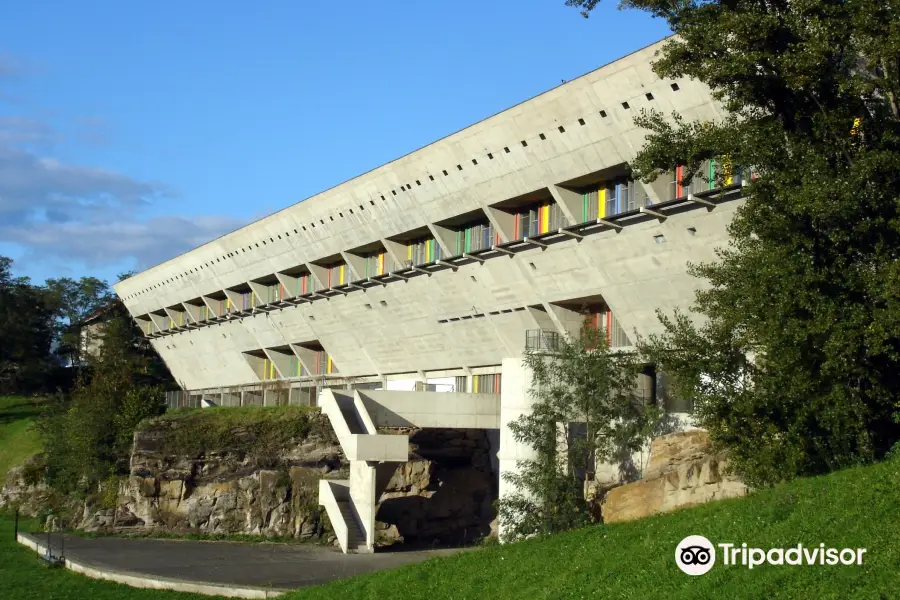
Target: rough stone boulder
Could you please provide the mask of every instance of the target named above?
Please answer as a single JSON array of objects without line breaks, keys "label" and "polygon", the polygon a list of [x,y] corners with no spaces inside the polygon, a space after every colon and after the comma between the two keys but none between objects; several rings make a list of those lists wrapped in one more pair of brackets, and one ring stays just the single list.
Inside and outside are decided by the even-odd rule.
[{"label": "rough stone boulder", "polygon": [[747,487],[735,476],[725,474],[727,470],[727,456],[712,453],[708,433],[703,430],[692,430],[659,437],[652,442],[649,462],[642,480],[612,489],[606,495],[602,505],[602,519],[608,523],[632,520],[712,501],[746,495]]}]

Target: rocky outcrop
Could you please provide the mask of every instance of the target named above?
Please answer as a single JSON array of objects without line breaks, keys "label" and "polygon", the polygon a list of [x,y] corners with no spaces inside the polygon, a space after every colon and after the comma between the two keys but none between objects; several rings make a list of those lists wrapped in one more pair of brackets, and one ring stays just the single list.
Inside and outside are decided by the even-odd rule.
[{"label": "rocky outcrop", "polygon": [[[130,476],[121,484],[115,509],[84,511],[83,527],[90,530],[128,527],[166,531],[185,531],[215,534],[240,534],[309,539],[328,538],[331,534],[324,511],[318,505],[318,480],[323,477],[342,479],[348,477],[346,463],[324,415],[318,415],[305,439],[293,439],[278,448],[268,448],[265,453],[247,451],[248,446],[207,448],[195,455],[171,452],[172,425],[164,421],[135,434]],[[410,437],[410,462],[399,464],[381,497],[377,515],[378,543],[382,545],[420,542],[448,544],[470,541],[488,534],[497,487],[490,467],[490,445],[485,432],[476,430],[404,430]]]},{"label": "rocky outcrop", "polygon": [[39,515],[58,502],[57,495],[42,481],[43,473],[43,467],[40,456],[34,456],[26,460],[22,465],[13,467],[7,472],[4,485],[0,491],[0,509],[18,509],[22,515],[30,517]]},{"label": "rocky outcrop", "polygon": [[652,442],[649,461],[642,480],[611,489],[606,494],[602,504],[602,520],[607,523],[632,520],[716,500],[746,495],[747,487],[735,476],[727,474],[727,459],[725,455],[712,453],[708,433],[702,430],[692,430],[659,437]]},{"label": "rocky outcrop", "polygon": [[[255,451],[254,440],[244,439],[253,434],[249,431],[232,431],[230,437],[235,443],[205,449],[196,453],[172,453],[171,438],[177,434],[178,422],[163,420],[136,433],[131,460],[130,476],[121,485],[113,518],[116,527],[141,527],[160,530],[186,530],[214,534],[239,534],[303,538],[323,536],[325,526],[317,499],[319,479],[324,476],[339,476],[343,465],[340,447],[332,436],[323,415],[313,415],[311,431],[304,439],[289,439],[262,452]],[[109,515],[96,515],[93,520],[85,523],[86,529],[109,526]]]}]

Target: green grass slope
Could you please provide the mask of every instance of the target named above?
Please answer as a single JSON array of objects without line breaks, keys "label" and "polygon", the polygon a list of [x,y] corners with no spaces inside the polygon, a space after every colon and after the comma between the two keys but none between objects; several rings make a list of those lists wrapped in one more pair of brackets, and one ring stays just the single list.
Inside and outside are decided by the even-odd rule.
[{"label": "green grass slope", "polygon": [[[745,498],[719,502],[635,522],[595,527],[553,537],[505,546],[489,547],[462,554],[299,591],[286,596],[290,600],[351,600],[399,598],[439,600],[479,598],[502,599],[584,598],[669,599],[741,598],[900,599],[900,459],[869,467],[852,469],[817,478],[801,480]],[[868,548],[862,566],[763,566],[754,568],[722,566],[720,554],[715,567],[705,575],[691,577],[681,572],[673,560],[677,544],[688,535],[703,535],[715,543],[733,543],[762,548],[812,546]]]},{"label": "green grass slope", "polygon": [[20,464],[29,457],[37,453],[40,449],[40,442],[38,434],[32,427],[34,420],[41,410],[41,402],[31,399],[14,396],[0,396],[0,487],[2,487],[7,473],[10,468]]}]

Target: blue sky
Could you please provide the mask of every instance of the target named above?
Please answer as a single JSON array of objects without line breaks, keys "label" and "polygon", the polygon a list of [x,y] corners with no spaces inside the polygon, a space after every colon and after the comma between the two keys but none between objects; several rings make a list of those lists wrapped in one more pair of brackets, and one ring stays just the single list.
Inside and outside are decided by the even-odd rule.
[{"label": "blue sky", "polygon": [[393,159],[666,36],[666,23],[635,11],[618,11],[615,2],[604,2],[588,20],[559,0],[459,0],[455,2],[272,0],[254,5],[229,1],[131,3],[95,0],[82,2],[34,0],[6,3],[0,23],[0,254],[15,258],[14,272],[41,282],[47,277],[93,275],[113,280],[118,272],[146,268]]}]

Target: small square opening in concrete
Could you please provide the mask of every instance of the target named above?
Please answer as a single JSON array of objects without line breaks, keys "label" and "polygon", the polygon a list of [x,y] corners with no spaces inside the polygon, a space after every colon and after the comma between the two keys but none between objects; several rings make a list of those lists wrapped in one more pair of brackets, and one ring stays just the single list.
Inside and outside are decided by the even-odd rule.
[{"label": "small square opening in concrete", "polygon": [[563,126],[559,126],[558,129],[559,132],[561,133],[565,133],[565,128]]},{"label": "small square opening in concrete", "polygon": [[630,109],[630,106],[628,102],[623,102],[622,104],[622,108],[626,110]]},{"label": "small square opening in concrete", "polygon": [[666,243],[666,239],[664,235],[660,234],[654,236],[654,241],[658,244]]},{"label": "small square opening in concrete", "polygon": [[602,119],[607,117],[607,114],[605,110],[600,110],[599,113]]},{"label": "small square opening in concrete", "polygon": [[653,94],[648,92],[648,93],[645,94],[646,99],[651,101],[655,99],[654,98]]},{"label": "small square opening in concrete", "polygon": [[672,83],[671,85],[671,89],[674,91],[679,91],[680,89],[679,85],[676,83]]},{"label": "small square opening in concrete", "polygon": [[387,306],[387,302],[381,299],[380,304],[382,307],[386,307]]},{"label": "small square opening in concrete", "polygon": [[583,118],[579,118],[578,120],[579,124],[583,126],[587,124]]},{"label": "small square opening in concrete", "polygon": [[540,133],[539,136],[541,140],[546,140],[546,136],[542,133]]}]

